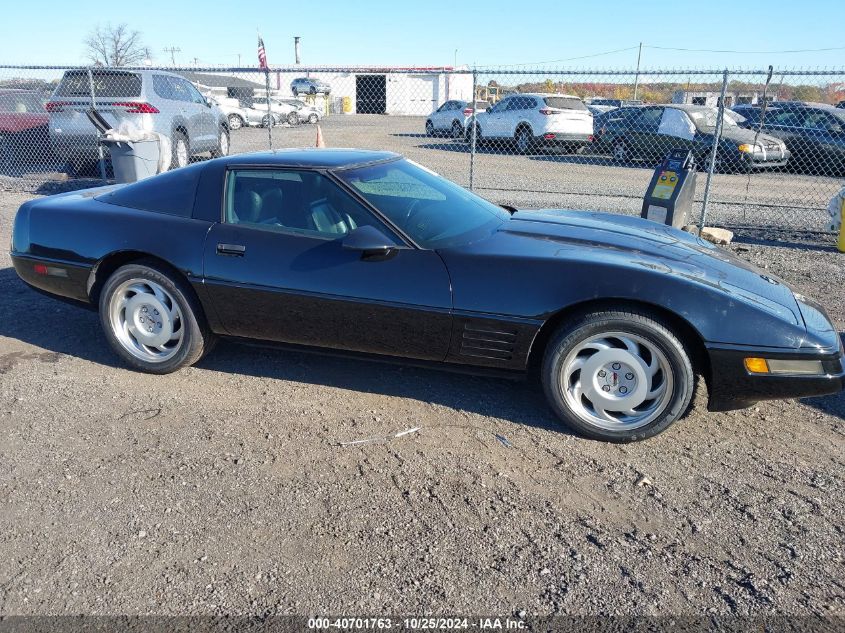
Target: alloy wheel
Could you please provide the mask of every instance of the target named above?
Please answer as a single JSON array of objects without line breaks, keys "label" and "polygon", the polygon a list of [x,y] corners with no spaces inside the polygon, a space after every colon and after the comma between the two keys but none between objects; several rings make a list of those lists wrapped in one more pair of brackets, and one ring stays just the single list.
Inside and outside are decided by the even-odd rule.
[{"label": "alloy wheel", "polygon": [[564,399],[572,412],[589,425],[610,431],[631,430],[645,426],[661,415],[673,395],[673,375],[667,356],[653,343],[639,335],[623,332],[607,332],[590,337],[575,346],[564,360],[559,378]]},{"label": "alloy wheel", "polygon": [[109,305],[109,324],[115,337],[121,346],[134,357],[142,361],[154,363],[163,362],[173,357],[179,350],[183,342],[184,326],[182,312],[178,304],[170,294],[158,283],[143,278],[134,278],[124,282],[113,292]]}]

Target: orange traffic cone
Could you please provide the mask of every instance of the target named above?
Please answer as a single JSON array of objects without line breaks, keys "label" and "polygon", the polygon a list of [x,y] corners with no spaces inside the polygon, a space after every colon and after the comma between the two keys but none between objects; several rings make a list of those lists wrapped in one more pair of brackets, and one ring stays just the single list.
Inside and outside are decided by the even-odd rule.
[{"label": "orange traffic cone", "polygon": [[319,148],[325,148],[326,146],[322,134],[321,127],[317,124],[316,147]]}]

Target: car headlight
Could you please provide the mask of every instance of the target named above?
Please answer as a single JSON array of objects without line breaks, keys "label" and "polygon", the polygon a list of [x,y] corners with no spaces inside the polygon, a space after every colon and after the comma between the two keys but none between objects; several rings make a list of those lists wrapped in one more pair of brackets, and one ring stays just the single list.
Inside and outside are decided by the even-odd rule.
[{"label": "car headlight", "polygon": [[738,151],[742,153],[746,153],[763,152],[763,147],[758,144],[742,144],[738,146]]}]

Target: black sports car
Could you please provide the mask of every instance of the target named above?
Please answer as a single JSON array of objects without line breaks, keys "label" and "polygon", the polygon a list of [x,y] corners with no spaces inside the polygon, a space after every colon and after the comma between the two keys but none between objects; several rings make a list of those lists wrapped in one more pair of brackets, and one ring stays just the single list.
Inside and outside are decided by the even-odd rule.
[{"label": "black sports car", "polygon": [[98,309],[107,340],[128,365],[147,372],[167,373],[198,361],[220,335],[509,372],[538,371],[552,408],[564,422],[587,436],[614,441],[642,440],[665,429],[689,409],[696,373],[708,380],[710,410],[741,408],[761,399],[831,394],[844,388],[843,351],[839,336],[821,307],[772,276],[687,233],[642,219],[603,213],[552,210],[526,211],[498,207],[395,153],[314,149],[240,155],[201,163],[135,183],[53,196],[23,204],[15,219],[11,258],[20,277],[33,287]]}]

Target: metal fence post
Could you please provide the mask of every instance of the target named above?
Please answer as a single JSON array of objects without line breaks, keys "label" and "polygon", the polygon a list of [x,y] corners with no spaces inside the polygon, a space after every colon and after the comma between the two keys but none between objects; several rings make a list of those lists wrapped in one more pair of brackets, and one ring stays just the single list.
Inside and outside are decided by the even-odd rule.
[{"label": "metal fence post", "polygon": [[[98,155],[98,165],[100,176],[103,181],[107,180],[104,161],[104,155],[102,145],[99,140],[99,135],[98,137],[97,145]],[[92,109],[96,111],[96,101],[95,90],[93,84],[93,75],[90,67],[87,72],[89,83],[89,89]]]},{"label": "metal fence post", "polygon": [[475,128],[476,112],[477,71],[473,68],[473,81],[471,98],[472,108],[472,114],[469,127],[470,133],[470,153],[469,176],[469,188],[472,192],[474,188],[474,166],[476,151],[476,132]]},{"label": "metal fence post", "polygon": [[707,171],[707,176],[702,204],[702,208],[699,225],[699,230],[701,230],[706,226],[706,222],[710,191],[714,171],[717,159],[718,149],[719,143],[721,138],[725,106],[725,100],[729,74],[728,70],[724,69],[723,80],[721,88],[716,125],[713,143],[710,154],[710,159]]},{"label": "metal fence post", "polygon": [[270,74],[269,68],[265,67],[264,71],[265,75],[265,87],[267,106],[268,128],[268,139],[269,149],[273,151],[273,145],[272,130],[274,126],[274,119],[271,111],[270,90],[270,82],[269,78]]}]

